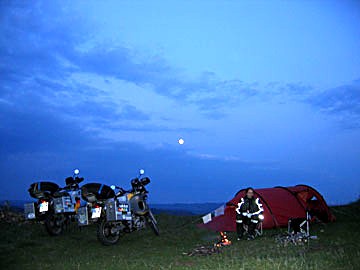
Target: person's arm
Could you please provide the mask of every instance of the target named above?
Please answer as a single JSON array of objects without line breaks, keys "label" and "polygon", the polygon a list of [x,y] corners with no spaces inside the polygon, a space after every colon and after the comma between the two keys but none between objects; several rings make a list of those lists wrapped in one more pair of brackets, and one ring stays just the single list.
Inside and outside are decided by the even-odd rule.
[{"label": "person's arm", "polygon": [[242,197],[238,204],[238,207],[236,208],[236,212],[239,214],[243,213],[242,212],[241,208],[244,203],[244,199]]},{"label": "person's arm", "polygon": [[252,216],[257,216],[263,213],[264,210],[263,207],[262,203],[261,203],[259,198],[256,198],[255,202],[257,206],[257,211],[253,213],[252,212]]}]

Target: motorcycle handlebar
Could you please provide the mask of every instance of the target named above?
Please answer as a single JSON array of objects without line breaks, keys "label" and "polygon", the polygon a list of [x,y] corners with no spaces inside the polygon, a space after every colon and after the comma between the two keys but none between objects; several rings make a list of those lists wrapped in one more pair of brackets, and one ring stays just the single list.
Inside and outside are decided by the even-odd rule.
[{"label": "motorcycle handlebar", "polygon": [[110,187],[114,190],[118,188],[118,192],[116,194],[116,196],[121,196],[127,193],[135,192],[138,191],[142,191],[146,193],[147,193],[145,186],[146,185],[150,183],[150,178],[146,177],[144,177],[140,179],[139,178],[135,178],[131,180],[131,184],[132,188],[131,190],[126,190],[121,187],[116,186],[114,185]]}]

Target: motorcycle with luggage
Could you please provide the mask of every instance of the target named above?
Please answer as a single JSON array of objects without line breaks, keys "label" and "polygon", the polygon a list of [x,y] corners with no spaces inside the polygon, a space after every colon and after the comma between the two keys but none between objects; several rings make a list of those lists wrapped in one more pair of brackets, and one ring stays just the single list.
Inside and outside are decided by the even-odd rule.
[{"label": "motorcycle with luggage", "polygon": [[66,225],[75,220],[77,215],[77,211],[81,205],[81,190],[79,185],[84,179],[83,177],[79,177],[79,169],[74,169],[74,175],[65,179],[66,185],[65,187],[61,188],[55,183],[51,182],[39,182],[31,184],[29,190],[30,196],[38,200],[37,202],[26,204],[24,205],[25,213],[25,218],[29,220],[36,220],[44,222],[45,227],[48,233],[53,236],[60,235],[63,231]]},{"label": "motorcycle with luggage", "polygon": [[144,187],[150,183],[150,178],[144,176],[144,170],[140,170],[140,176],[131,180],[131,190],[126,190],[115,185],[109,186],[93,183],[82,186],[82,191],[83,199],[88,202],[88,206],[78,212],[85,213],[83,218],[78,218],[79,222],[81,220],[88,224],[95,222],[98,224],[97,229],[97,237],[100,242],[105,245],[114,245],[127,233],[131,233],[149,226],[158,237],[159,231],[157,221],[152,213],[147,201],[148,197],[148,190]]}]

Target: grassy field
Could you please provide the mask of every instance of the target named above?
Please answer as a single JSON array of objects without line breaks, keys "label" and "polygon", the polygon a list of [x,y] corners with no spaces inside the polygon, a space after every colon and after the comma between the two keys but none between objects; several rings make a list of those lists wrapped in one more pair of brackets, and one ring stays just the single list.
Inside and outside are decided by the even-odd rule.
[{"label": "grassy field", "polygon": [[[39,224],[22,224],[16,225],[0,224],[0,269],[148,269],[360,269],[360,208],[358,203],[353,205],[331,208],[337,217],[337,222],[330,224],[320,224],[312,226],[312,233],[320,238],[312,241],[309,245],[281,247],[275,243],[273,236],[285,230],[266,230],[264,236],[253,241],[233,241],[233,245],[222,248],[221,254],[191,257],[183,254],[190,251],[198,244],[210,245],[217,241],[217,234],[199,229],[192,223],[197,217],[175,217],[163,215],[157,217],[163,234],[159,237],[154,236],[150,230],[146,230],[127,235],[116,245],[108,247],[103,246],[97,241],[94,227],[89,227],[80,231],[75,227],[58,237],[51,237],[47,235],[43,227]],[[235,240],[235,234],[229,234],[230,240]],[[180,229],[178,225],[189,223]]]}]

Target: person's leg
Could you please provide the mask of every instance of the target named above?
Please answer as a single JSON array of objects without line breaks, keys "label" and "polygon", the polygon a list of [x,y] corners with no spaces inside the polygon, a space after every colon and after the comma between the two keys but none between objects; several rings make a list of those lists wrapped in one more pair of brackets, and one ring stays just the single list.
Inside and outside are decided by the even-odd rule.
[{"label": "person's leg", "polygon": [[252,219],[251,219],[248,225],[248,233],[251,238],[254,238],[255,236],[255,230],[258,223],[258,220]]},{"label": "person's leg", "polygon": [[242,238],[244,233],[243,220],[243,216],[238,214],[236,216],[236,226],[238,239],[241,239]]}]

